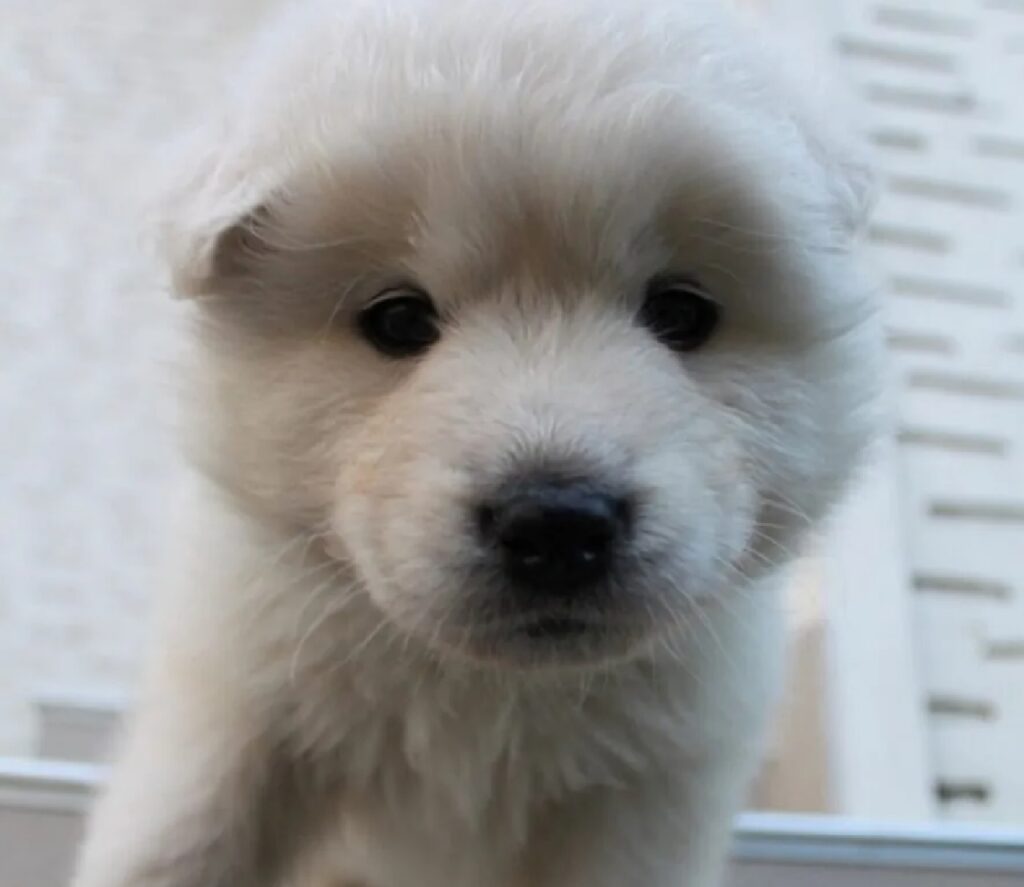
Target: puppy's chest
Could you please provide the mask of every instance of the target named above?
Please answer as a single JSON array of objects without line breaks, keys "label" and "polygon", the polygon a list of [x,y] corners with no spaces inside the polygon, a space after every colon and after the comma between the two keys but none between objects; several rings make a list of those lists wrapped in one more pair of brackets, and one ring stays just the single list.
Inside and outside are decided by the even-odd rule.
[{"label": "puppy's chest", "polygon": [[339,705],[308,712],[299,727],[304,733],[304,744],[315,749],[340,783],[400,817],[413,814],[425,821],[459,821],[475,828],[495,819],[505,828],[528,821],[531,808],[589,788],[627,784],[638,775],[672,767],[679,753],[694,740],[685,701],[632,677],[600,686],[521,687],[486,684],[433,682],[366,695],[352,691]]},{"label": "puppy's chest", "polygon": [[467,693],[421,689],[404,697],[401,705],[351,706],[347,728],[321,725],[320,742],[346,788],[315,856],[318,870],[375,887],[476,887],[480,884],[518,883],[516,872],[540,815],[554,804],[596,787],[625,785],[651,770],[671,769],[682,740],[679,722],[673,730],[664,708],[654,712],[655,699],[638,699],[636,689],[618,698],[619,689],[532,692],[491,687]]}]

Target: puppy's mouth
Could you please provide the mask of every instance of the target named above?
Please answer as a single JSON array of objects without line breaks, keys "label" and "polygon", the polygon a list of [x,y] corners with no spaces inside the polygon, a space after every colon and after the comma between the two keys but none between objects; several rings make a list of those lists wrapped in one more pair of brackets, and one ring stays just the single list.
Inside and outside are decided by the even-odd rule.
[{"label": "puppy's mouth", "polygon": [[524,636],[532,640],[541,641],[556,641],[576,638],[595,633],[595,626],[581,618],[565,615],[545,615],[529,620],[517,629]]},{"label": "puppy's mouth", "polygon": [[501,667],[526,668],[540,667],[552,669],[599,666],[612,661],[628,657],[647,633],[646,626],[626,613],[607,611],[597,608],[579,610],[539,608],[532,612],[509,613],[496,618],[469,620],[457,637],[448,636],[455,652],[474,660]]}]

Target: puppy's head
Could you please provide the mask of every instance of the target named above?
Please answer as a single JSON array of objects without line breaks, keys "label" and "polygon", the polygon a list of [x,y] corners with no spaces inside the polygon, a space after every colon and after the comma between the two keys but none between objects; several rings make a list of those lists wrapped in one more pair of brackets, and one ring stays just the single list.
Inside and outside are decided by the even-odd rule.
[{"label": "puppy's head", "polygon": [[788,559],[802,531],[833,503],[867,437],[877,361],[869,300],[847,246],[862,209],[859,176],[784,93],[751,43],[713,4],[584,2],[493,5],[439,0],[388,5],[355,2],[284,30],[266,46],[220,133],[205,144],[164,231],[178,290],[197,297],[203,321],[206,467],[249,506],[326,535],[369,599],[395,627],[435,648],[513,662],[591,662],[636,651],[705,600],[746,591],[747,582]]}]

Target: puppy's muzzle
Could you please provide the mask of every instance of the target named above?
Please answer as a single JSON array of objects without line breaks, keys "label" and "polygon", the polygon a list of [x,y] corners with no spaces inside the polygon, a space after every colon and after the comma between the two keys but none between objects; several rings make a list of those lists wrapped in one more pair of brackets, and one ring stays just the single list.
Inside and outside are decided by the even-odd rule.
[{"label": "puppy's muzzle", "polygon": [[533,479],[509,487],[478,509],[478,524],[483,541],[517,599],[517,603],[527,609],[581,603],[604,585],[630,532],[631,510],[628,500],[595,484],[582,481],[563,482]]}]

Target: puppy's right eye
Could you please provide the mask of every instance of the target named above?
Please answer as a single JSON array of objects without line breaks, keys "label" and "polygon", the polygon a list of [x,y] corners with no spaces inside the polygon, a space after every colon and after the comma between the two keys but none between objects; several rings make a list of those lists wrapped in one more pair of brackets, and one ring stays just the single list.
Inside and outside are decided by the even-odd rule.
[{"label": "puppy's right eye", "polygon": [[358,319],[359,327],[364,337],[380,352],[391,357],[400,358],[418,355],[430,348],[440,337],[437,313],[429,297],[423,292],[413,289],[401,289],[384,293],[361,312]]}]

